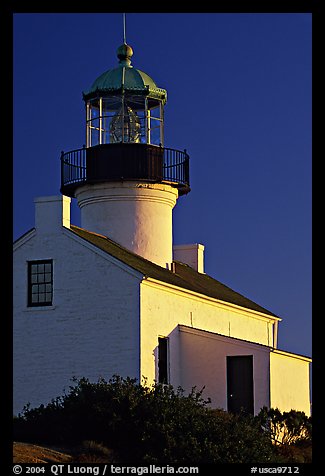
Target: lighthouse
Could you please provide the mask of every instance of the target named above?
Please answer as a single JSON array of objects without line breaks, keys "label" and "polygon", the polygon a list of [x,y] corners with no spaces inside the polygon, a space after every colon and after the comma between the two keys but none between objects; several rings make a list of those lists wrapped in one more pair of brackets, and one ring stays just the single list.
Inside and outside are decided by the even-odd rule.
[{"label": "lighthouse", "polygon": [[[118,65],[99,76],[83,94],[85,106],[85,146],[61,153],[61,196],[35,197],[35,225],[15,241],[13,257],[13,347],[14,414],[20,412],[28,401],[33,406],[45,404],[68,389],[72,378],[108,379],[115,375],[133,378],[140,382],[169,384],[190,393],[193,388],[205,388],[212,406],[234,412],[246,411],[255,415],[265,406],[287,411],[294,409],[310,414],[309,377],[310,358],[278,349],[278,326],[282,318],[204,272],[204,246],[198,243],[172,244],[172,213],[178,198],[190,192],[189,175],[189,156],[187,152],[165,147],[164,134],[164,109],[167,99],[167,90],[158,87],[151,77],[132,66],[133,49],[125,41],[117,50]],[[70,222],[70,202],[75,198],[81,211],[81,227]]]},{"label": "lighthouse", "polygon": [[89,90],[82,93],[86,111],[86,144],[83,148],[61,153],[61,194],[76,198],[81,211],[81,227],[109,237],[129,250],[165,268],[169,268],[173,259],[172,228],[172,212],[178,197],[189,192],[189,157],[187,152],[164,147],[164,109],[167,99],[166,89],[159,88],[151,77],[131,64],[133,49],[124,42],[117,50],[118,66],[100,75],[93,83]]}]

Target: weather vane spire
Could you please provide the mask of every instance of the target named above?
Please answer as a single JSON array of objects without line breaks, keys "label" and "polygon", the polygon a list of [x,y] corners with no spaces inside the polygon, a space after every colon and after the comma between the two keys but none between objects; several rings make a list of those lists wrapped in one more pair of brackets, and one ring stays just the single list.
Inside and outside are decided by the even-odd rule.
[{"label": "weather vane spire", "polygon": [[127,14],[123,13],[123,43],[126,44],[126,15]]}]

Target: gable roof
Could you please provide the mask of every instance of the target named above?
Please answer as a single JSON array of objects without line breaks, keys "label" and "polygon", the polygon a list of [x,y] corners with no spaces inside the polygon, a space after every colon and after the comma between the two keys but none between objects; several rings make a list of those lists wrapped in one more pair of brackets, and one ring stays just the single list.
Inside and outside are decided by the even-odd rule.
[{"label": "gable roof", "polygon": [[147,277],[163,282],[210,297],[269,315],[273,317],[278,317],[273,313],[213,278],[206,274],[200,273],[195,270],[188,265],[177,261],[174,262],[174,270],[170,271],[132,252],[105,236],[71,225],[69,230],[77,235]]}]

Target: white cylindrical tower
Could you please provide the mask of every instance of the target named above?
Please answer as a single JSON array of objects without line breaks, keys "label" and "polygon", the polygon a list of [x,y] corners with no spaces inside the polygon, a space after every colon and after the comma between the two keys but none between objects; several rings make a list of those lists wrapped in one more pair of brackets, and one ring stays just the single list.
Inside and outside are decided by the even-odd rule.
[{"label": "white cylindrical tower", "polygon": [[84,186],[76,189],[76,196],[81,212],[81,226],[86,229],[107,236],[133,252],[140,255],[157,264],[164,267],[172,262],[172,211],[178,196],[178,190],[170,185],[166,184],[150,184],[127,181],[123,183],[115,182]]},{"label": "white cylindrical tower", "polygon": [[165,267],[172,263],[172,211],[179,195],[189,193],[189,158],[187,152],[164,147],[164,106],[166,102],[167,94],[165,90],[157,87],[154,81],[146,73],[131,67],[132,48],[125,43],[116,50],[119,61],[118,67],[103,73],[83,95],[86,107],[86,147],[61,154],[61,193],[76,198],[81,211],[81,226],[86,229],[106,236],[130,250],[159,265]]}]

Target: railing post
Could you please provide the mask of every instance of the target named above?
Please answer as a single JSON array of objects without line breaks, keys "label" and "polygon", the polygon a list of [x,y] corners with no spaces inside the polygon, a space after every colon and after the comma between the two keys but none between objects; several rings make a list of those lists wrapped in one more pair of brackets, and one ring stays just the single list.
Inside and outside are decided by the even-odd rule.
[{"label": "railing post", "polygon": [[82,168],[83,166],[82,179],[85,180],[86,180],[86,147],[87,146],[83,145],[82,156]]},{"label": "railing post", "polygon": [[64,183],[64,162],[63,158],[64,156],[64,152],[62,149],[60,158],[61,166],[61,185],[65,184]]}]

